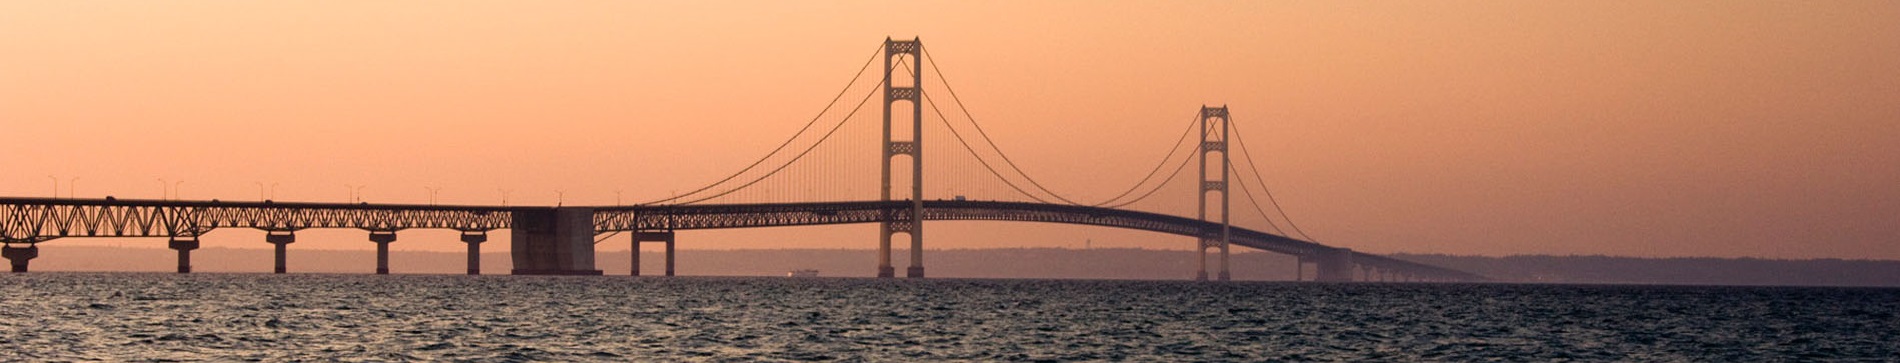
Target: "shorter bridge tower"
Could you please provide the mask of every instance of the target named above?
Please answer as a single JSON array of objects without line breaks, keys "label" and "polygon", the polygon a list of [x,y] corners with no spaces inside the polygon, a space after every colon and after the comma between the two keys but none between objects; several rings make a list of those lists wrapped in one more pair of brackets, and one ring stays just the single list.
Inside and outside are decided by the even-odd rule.
[{"label": "shorter bridge tower", "polygon": [[[1229,112],[1227,106],[1217,107],[1202,106],[1200,113],[1201,142],[1199,150],[1200,171],[1197,214],[1199,220],[1208,221],[1208,193],[1219,193],[1219,219],[1221,227],[1218,234],[1203,234],[1198,240],[1196,248],[1198,260],[1198,267],[1195,279],[1199,281],[1207,281],[1207,248],[1218,248],[1218,281],[1228,281],[1232,279],[1229,270],[1229,243],[1231,239],[1229,180],[1230,168],[1228,148],[1229,124]],[[1210,177],[1208,168],[1209,154],[1219,152],[1219,178]]]}]

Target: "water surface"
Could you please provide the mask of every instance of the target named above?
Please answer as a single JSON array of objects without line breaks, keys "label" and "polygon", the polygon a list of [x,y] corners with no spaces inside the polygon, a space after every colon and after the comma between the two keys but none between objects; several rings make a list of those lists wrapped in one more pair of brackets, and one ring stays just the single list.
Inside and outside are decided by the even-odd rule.
[{"label": "water surface", "polygon": [[1131,360],[1154,361],[1365,360],[1395,361],[1548,360],[1629,361],[1894,360],[1900,329],[1900,289],[1814,288],[1388,284],[1204,283],[1145,281],[962,280],[892,281],[853,279],[467,276],[71,273],[29,273],[0,276],[0,360],[219,361],[632,361],[907,361],[930,360],[1023,361]]}]

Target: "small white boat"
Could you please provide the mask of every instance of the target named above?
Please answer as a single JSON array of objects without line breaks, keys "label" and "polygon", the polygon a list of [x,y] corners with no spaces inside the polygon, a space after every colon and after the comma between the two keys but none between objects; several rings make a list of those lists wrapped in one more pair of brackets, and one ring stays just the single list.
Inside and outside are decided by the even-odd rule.
[{"label": "small white boat", "polygon": [[786,277],[818,277],[819,271],[815,269],[801,269],[799,270],[794,270],[787,272]]}]

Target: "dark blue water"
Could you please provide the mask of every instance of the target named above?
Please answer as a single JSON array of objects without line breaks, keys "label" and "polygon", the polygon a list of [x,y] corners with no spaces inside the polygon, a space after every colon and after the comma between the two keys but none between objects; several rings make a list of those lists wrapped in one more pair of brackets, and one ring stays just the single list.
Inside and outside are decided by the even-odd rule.
[{"label": "dark blue water", "polygon": [[108,361],[407,361],[1057,361],[1102,360],[1179,361],[1339,360],[1414,361],[1525,360],[1650,361],[1895,360],[1900,340],[1900,289],[1489,285],[1327,285],[1323,284],[1006,280],[883,281],[860,279],[303,275],[211,274],[37,273],[0,276],[0,359],[7,361],[103,360]]}]

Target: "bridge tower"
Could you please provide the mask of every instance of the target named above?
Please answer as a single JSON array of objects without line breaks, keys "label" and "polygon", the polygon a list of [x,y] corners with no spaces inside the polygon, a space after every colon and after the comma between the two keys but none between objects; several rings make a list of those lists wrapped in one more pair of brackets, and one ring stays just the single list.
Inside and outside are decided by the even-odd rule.
[{"label": "bridge tower", "polygon": [[[894,269],[891,263],[891,241],[894,234],[904,233],[910,236],[910,262],[906,276],[910,278],[924,278],[924,269],[922,261],[923,217],[923,167],[921,139],[922,129],[922,70],[921,43],[919,37],[908,41],[887,39],[884,48],[884,90],[881,201],[892,201],[892,164],[897,155],[907,155],[911,165],[911,188],[909,214],[898,215],[888,211],[880,225],[881,229],[878,272],[880,278],[894,277]],[[910,134],[906,141],[893,140],[893,105],[900,101],[909,101],[912,110]],[[908,59],[912,69],[910,85],[901,87],[893,84],[893,61]]]},{"label": "bridge tower", "polygon": [[[1208,221],[1208,194],[1217,192],[1220,196],[1219,205],[1221,230],[1217,236],[1203,234],[1197,243],[1198,267],[1195,279],[1200,282],[1208,279],[1206,251],[1210,248],[1219,248],[1218,281],[1231,281],[1229,270],[1229,245],[1231,234],[1228,182],[1230,170],[1227,142],[1229,134],[1229,112],[1227,106],[1218,107],[1202,106],[1200,118],[1201,142],[1199,155],[1200,163],[1200,188],[1197,194],[1198,208],[1197,212],[1199,220]],[[1219,152],[1219,178],[1210,178],[1208,167],[1209,153]]]}]

